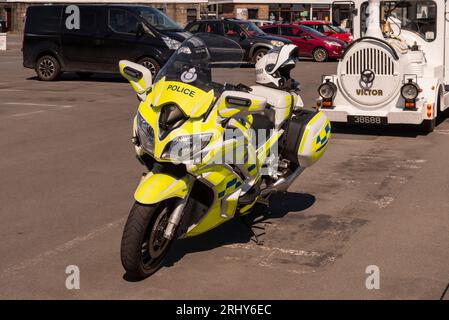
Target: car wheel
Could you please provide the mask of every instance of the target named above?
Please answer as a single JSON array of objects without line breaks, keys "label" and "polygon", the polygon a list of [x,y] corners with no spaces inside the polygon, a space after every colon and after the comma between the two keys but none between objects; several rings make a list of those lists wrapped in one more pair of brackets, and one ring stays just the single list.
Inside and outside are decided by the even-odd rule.
[{"label": "car wheel", "polygon": [[328,60],[328,54],[326,50],[327,49],[321,48],[316,48],[313,52],[313,57],[316,62],[324,62]]},{"label": "car wheel", "polygon": [[154,80],[155,75],[156,76],[160,69],[160,64],[159,66],[158,62],[151,58],[147,57],[140,59],[137,63],[142,65],[151,71],[152,76]]},{"label": "car wheel", "polygon": [[48,55],[47,55],[40,57],[37,62],[35,68],[35,70],[39,79],[43,81],[52,81],[57,79],[60,74],[61,69],[60,64],[57,59],[52,56]]},{"label": "car wheel", "polygon": [[261,49],[257,50],[253,56],[252,61],[253,63],[257,63],[260,59],[266,55],[268,51],[267,49]]}]

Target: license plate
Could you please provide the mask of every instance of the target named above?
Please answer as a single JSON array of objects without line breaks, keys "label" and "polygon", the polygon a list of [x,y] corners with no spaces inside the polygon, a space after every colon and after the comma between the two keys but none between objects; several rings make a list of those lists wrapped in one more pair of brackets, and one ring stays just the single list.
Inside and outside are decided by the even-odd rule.
[{"label": "license plate", "polygon": [[352,124],[371,125],[387,125],[388,121],[387,117],[371,116],[348,116],[348,123]]}]

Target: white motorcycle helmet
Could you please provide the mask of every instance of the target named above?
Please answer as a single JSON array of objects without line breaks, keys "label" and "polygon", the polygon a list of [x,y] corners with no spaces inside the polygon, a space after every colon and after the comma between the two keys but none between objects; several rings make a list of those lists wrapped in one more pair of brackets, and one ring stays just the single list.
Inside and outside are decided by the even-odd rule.
[{"label": "white motorcycle helmet", "polygon": [[292,44],[288,44],[281,47],[276,47],[271,50],[257,62],[255,67],[256,71],[256,83],[266,86],[278,89],[291,89],[295,81],[290,78],[290,71],[295,67],[298,56],[298,47]]}]

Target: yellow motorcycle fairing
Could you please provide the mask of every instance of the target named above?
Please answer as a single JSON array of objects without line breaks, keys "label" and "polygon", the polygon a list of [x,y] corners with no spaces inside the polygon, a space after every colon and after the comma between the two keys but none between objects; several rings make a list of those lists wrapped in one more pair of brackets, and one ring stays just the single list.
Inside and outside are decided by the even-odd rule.
[{"label": "yellow motorcycle fairing", "polygon": [[164,77],[155,84],[155,85],[152,91],[149,95],[148,100],[154,107],[159,107],[169,103],[177,104],[188,117],[195,118],[202,116],[208,109],[214,99],[214,91],[212,90],[206,92],[194,86],[178,81],[166,81]]},{"label": "yellow motorcycle fairing", "polygon": [[188,237],[199,235],[233,218],[237,209],[238,199],[243,182],[241,178],[233,172],[231,168],[225,165],[210,165],[194,171],[198,176],[200,181],[211,187],[214,192],[214,199],[212,204],[208,211],[200,221],[195,225],[191,226],[185,236]]},{"label": "yellow motorcycle fairing", "polygon": [[188,178],[186,177],[179,179],[164,173],[152,173],[150,172],[142,179],[134,195],[136,201],[143,204],[155,204],[170,198],[185,198],[187,195],[190,188],[190,184]]},{"label": "yellow motorcycle fairing", "polygon": [[[170,162],[174,159],[163,158],[163,153],[170,142],[180,136],[211,133],[212,135],[209,145],[217,143],[221,140],[224,130],[221,126],[217,126],[217,111],[213,110],[206,120],[200,117],[209,109],[215,98],[213,90],[206,92],[198,88],[180,82],[172,81],[167,81],[163,78],[155,84],[153,89],[148,96],[146,101],[140,104],[139,108],[139,112],[154,130],[154,149],[151,155],[157,160],[163,162]],[[161,110],[166,106],[176,104],[189,119],[179,127],[171,131],[168,135],[161,138],[160,129],[158,123]],[[168,88],[173,85],[180,86],[179,88],[184,88],[183,91],[174,91]],[[194,97],[189,96],[191,92],[195,92]]]},{"label": "yellow motorcycle fairing", "polygon": [[[187,232],[184,236],[189,237],[201,234],[233,218],[238,209],[238,201],[244,181],[229,165],[216,163],[217,158],[221,157],[223,153],[231,152],[236,150],[239,142],[230,140],[223,143],[224,128],[219,123],[218,107],[214,106],[207,117],[202,117],[216,100],[213,90],[207,92],[182,82],[168,81],[163,78],[154,85],[145,102],[141,103],[138,111],[154,130],[154,149],[151,155],[159,162],[173,162],[173,159],[163,157],[164,150],[171,141],[179,136],[186,135],[214,133],[207,147],[208,151],[204,155],[200,163],[186,164],[187,171],[197,179],[210,187],[214,194],[214,198],[208,210],[198,222],[188,228]],[[177,179],[167,174],[149,173],[141,182],[135,194],[136,201],[146,204],[156,203],[169,198],[185,198],[193,186],[193,179],[190,183],[187,175],[181,179]],[[159,126],[158,122],[162,108],[171,104],[175,104],[190,118],[179,127],[170,131],[166,137],[160,138]],[[254,154],[249,156],[250,161],[241,165],[253,180],[258,180],[260,167],[256,152],[253,147]],[[248,139],[248,131],[252,122],[252,116],[248,114],[235,121],[234,127],[241,130]],[[244,207],[244,212],[248,213],[255,202]],[[237,153],[239,158],[245,155]]]}]

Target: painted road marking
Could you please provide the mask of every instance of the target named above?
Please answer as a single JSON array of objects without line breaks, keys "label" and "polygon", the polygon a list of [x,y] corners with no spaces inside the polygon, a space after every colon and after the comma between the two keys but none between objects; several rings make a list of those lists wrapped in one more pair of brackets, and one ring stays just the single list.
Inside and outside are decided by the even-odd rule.
[{"label": "painted road marking", "polygon": [[[65,105],[45,104],[37,103],[15,102],[0,102],[1,105],[17,106],[32,107],[41,107],[56,108],[56,110],[66,109],[74,107],[71,105]],[[4,117],[0,117],[0,119],[2,118],[21,117],[26,116],[33,115],[46,112],[51,110],[52,109],[48,110],[39,110],[21,113],[8,115]]]},{"label": "painted road marking", "polygon": [[[25,90],[23,89],[16,89],[4,88],[0,88],[0,92],[35,92],[53,94],[62,94],[67,95],[67,91],[48,90],[30,89]],[[93,95],[99,95],[99,92],[81,91],[83,90],[79,91],[84,95],[86,94]],[[3,85],[7,85],[8,84],[4,82]],[[10,86],[11,84],[12,83],[8,83]],[[0,83],[1,86],[2,84],[2,83]]]},{"label": "painted road marking", "polygon": [[40,110],[36,111],[24,113],[21,113],[12,115],[9,117],[18,117],[31,115],[45,112],[45,110]]},{"label": "painted road marking", "polygon": [[70,108],[74,106],[68,105],[61,105],[47,104],[35,103],[17,102],[2,102],[1,104],[5,105],[9,105],[26,106],[32,106],[51,107],[55,107],[66,108]]},{"label": "painted road marking", "polygon": [[259,249],[263,251],[276,252],[276,251],[284,254],[296,256],[315,257],[320,257],[324,255],[324,254],[318,252],[292,249],[287,249],[275,247],[270,247],[265,245],[261,246],[252,244],[238,243],[234,244],[224,245],[225,248],[237,249],[254,250]]}]

